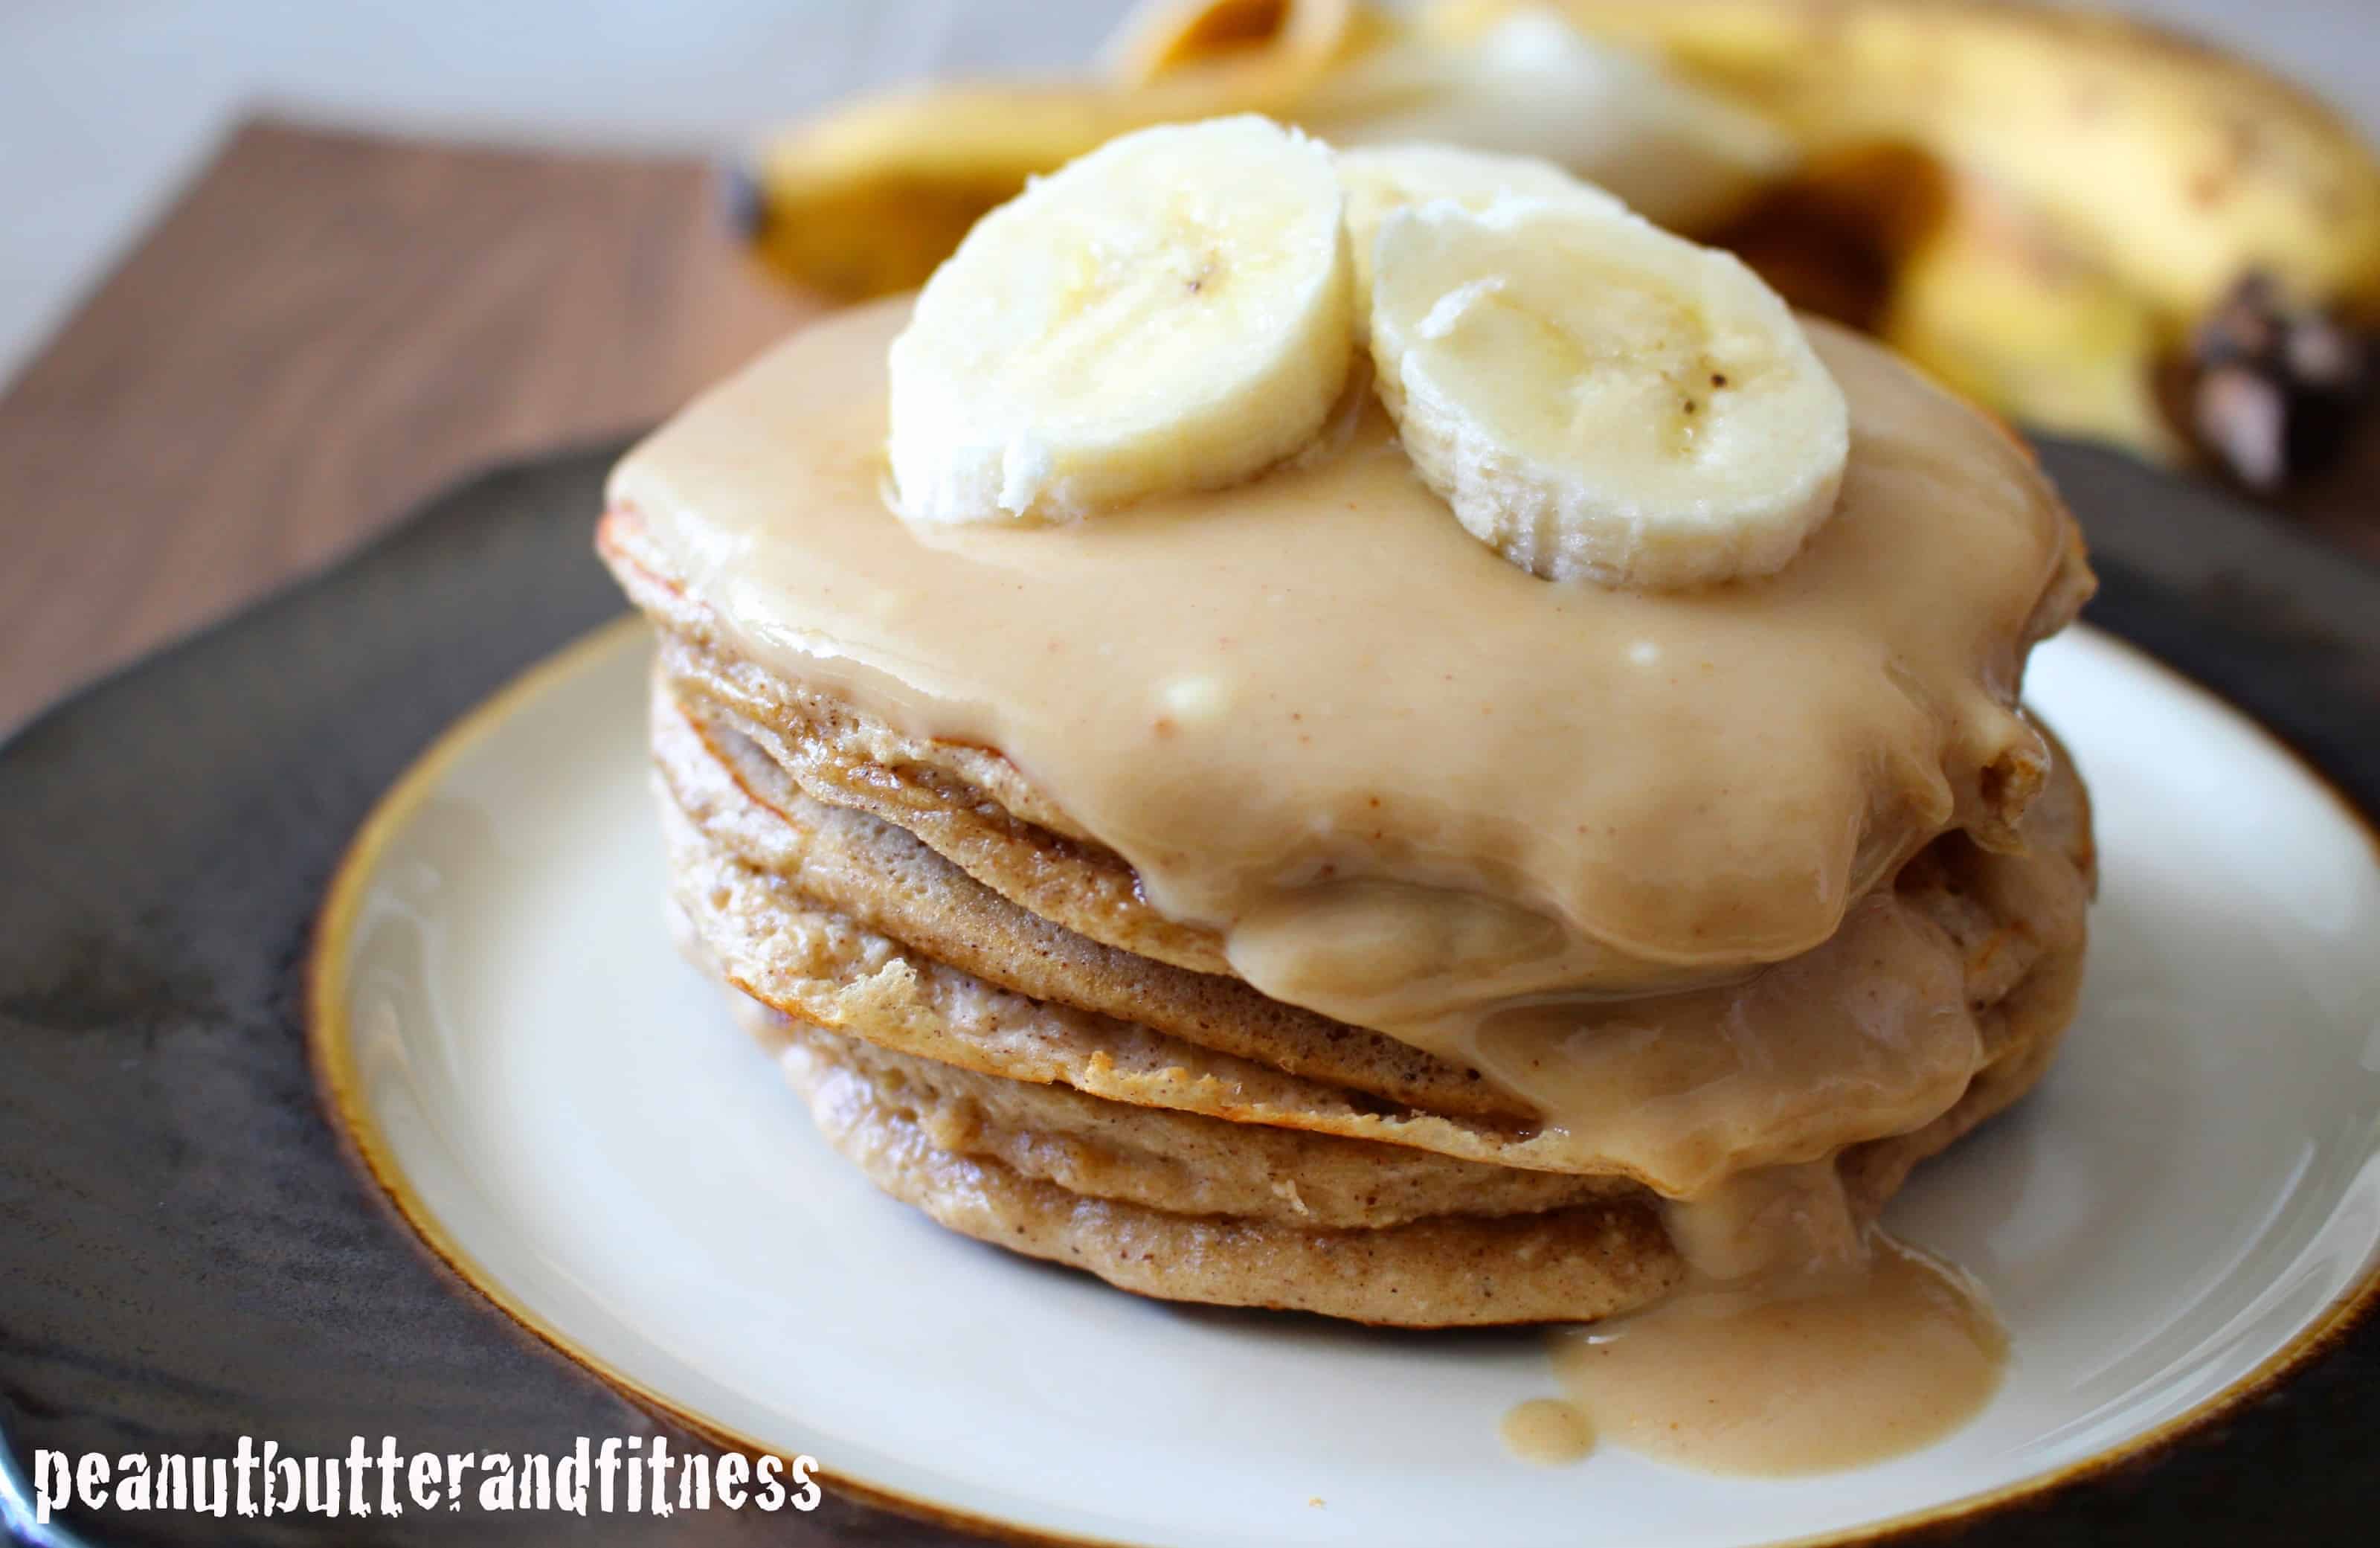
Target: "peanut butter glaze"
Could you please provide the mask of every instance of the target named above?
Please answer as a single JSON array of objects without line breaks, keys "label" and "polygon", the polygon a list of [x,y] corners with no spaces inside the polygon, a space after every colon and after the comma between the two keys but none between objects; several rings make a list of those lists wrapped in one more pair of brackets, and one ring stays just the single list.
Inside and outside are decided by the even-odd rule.
[{"label": "peanut butter glaze", "polygon": [[1232,491],[1152,503],[1064,528],[909,527],[883,499],[884,349],[906,314],[897,300],[810,327],[680,416],[620,465],[610,495],[637,517],[659,567],[706,605],[738,648],[785,676],[842,694],[909,733],[996,748],[1076,823],[1127,859],[1160,910],[1222,932],[1233,967],[1268,994],[1441,1052],[1524,1094],[1572,1144],[1547,1164],[1631,1173],[1671,1197],[1706,1197],[1748,1168],[1815,1160],[1850,1142],[1917,1127],[1955,1101],[1980,1056],[1947,943],[1876,887],[1910,853],[1953,825],[2002,847],[2047,761],[2041,738],[2013,710],[2024,649],[2067,618],[2088,587],[2068,516],[2011,440],[1874,347],[1818,323],[1814,340],[1852,406],[1853,448],[1840,507],[1779,576],[1698,592],[1644,595],[1537,580],[1470,538],[1415,476],[1383,415],[1366,408],[1331,446]]},{"label": "peanut butter glaze", "polygon": [[[1576,1431],[1666,1461],[1713,1472],[1774,1477],[1825,1472],[1882,1460],[1937,1440],[1974,1415],[1999,1386],[2005,1370],[2006,1333],[1963,1274],[1881,1236],[1857,1268],[1755,1295],[1693,1292],[1613,1324],[1553,1333],[1553,1359]],[[1548,1417],[1527,1428],[1537,1434],[1551,1427]]]}]

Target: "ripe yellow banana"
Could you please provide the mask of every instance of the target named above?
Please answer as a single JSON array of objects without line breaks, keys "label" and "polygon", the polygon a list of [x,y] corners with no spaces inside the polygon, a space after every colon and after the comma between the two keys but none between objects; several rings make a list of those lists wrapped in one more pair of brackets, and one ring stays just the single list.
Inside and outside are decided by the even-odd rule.
[{"label": "ripe yellow banana", "polygon": [[[2262,485],[2289,472],[2276,436],[2299,445],[2291,403],[2310,387],[2309,411],[2336,412],[2353,384],[2294,383],[2289,366],[2259,367],[2274,407],[2260,439],[2211,432],[2195,345],[2211,317],[2249,307],[2261,332],[2282,337],[2333,319],[2365,329],[2380,323],[2380,159],[2327,107],[2249,64],[2128,21],[1997,0],[1557,0],[1573,24],[1606,42],[1644,49],[1685,78],[1765,113],[1800,137],[1806,170],[1736,230],[1718,233],[1796,300],[1865,325],[1963,391],[2033,425],[2117,441],[2165,460],[2188,456],[2191,442],[2168,419],[2175,411],[2235,475]],[[1515,0],[1442,0],[1419,23],[1421,35],[1459,41],[1498,24]]]},{"label": "ripe yellow banana", "polygon": [[[2269,274],[2292,301],[2380,312],[2380,164],[2351,128],[2320,103],[2250,64],[2119,18],[1983,0],[1557,0],[1563,13],[1588,33],[1652,50],[1682,73],[1781,121],[1812,150],[1896,140],[1923,147],[1962,173],[1985,179],[2034,212],[2066,251],[2177,317],[2204,313],[2252,270]],[[1426,19],[1430,34],[1461,38],[1513,9],[1513,0],[1449,0]]]},{"label": "ripe yellow banana", "polygon": [[1132,18],[1110,50],[1111,80],[1039,84],[935,84],[864,96],[764,144],[752,167],[751,237],[762,259],[798,283],[838,297],[859,298],[920,286],[983,213],[1020,193],[1029,177],[1051,171],[1122,134],[1145,127],[1251,112],[1293,119],[1289,105],[1345,57],[1378,44],[1393,30],[1379,13],[1355,0],[1166,0]]},{"label": "ripe yellow banana", "polygon": [[1135,88],[1195,68],[1235,72],[1254,79],[1252,90],[1284,104],[1345,58],[1391,36],[1397,26],[1388,16],[1356,0],[1154,0],[1132,12],[1101,51],[1104,75],[1118,87]]},{"label": "ripe yellow banana", "polygon": [[2161,460],[2180,460],[2189,449],[2168,422],[2158,398],[2160,366],[2182,346],[2151,299],[2061,248],[2032,213],[1987,185],[1969,180],[1954,183],[1940,216],[1902,256],[1874,332],[1946,384],[1977,401],[2016,412],[2030,427],[2123,445]]},{"label": "ripe yellow banana", "polygon": [[1132,16],[1106,52],[1107,79],[1071,84],[933,86],[864,98],[771,141],[753,168],[752,234],[762,255],[795,281],[841,296],[863,295],[918,285],[981,214],[1020,191],[1029,176],[1050,171],[1119,135],[1147,126],[1257,112],[1344,144],[1431,140],[1548,158],[1603,184],[1658,222],[1696,231],[1731,213],[1793,161],[1791,140],[1762,116],[1683,85],[1633,55],[1592,43],[1549,10],[1513,16],[1462,43],[1418,43],[1404,21],[1361,0],[1156,0]]}]

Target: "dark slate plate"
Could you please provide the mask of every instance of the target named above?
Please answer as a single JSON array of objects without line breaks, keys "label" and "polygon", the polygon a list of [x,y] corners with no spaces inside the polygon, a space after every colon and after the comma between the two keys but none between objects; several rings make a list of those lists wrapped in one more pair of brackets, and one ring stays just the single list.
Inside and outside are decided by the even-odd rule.
[{"label": "dark slate plate", "polygon": [[[662,1424],[510,1323],[432,1259],[351,1162],[319,1105],[301,1029],[306,947],[322,889],[369,805],[440,729],[529,664],[621,608],[588,546],[603,473],[620,448],[605,445],[498,470],[455,490],[349,562],[56,706],[0,749],[0,1452],[230,1454],[243,1433],[298,1454],[344,1454],[350,1435],[395,1436],[399,1450],[566,1452],[575,1437],[633,1433]],[[2380,577],[2207,491],[2095,448],[2051,445],[2044,455],[2091,532],[2106,585],[2090,616],[2232,700],[2299,749],[2366,812],[2380,811]],[[2380,1327],[2366,1326],[2155,1456],[2070,1481],[2043,1500],[1928,1533],[1988,1546],[2368,1542],[2380,1480]],[[816,1515],[554,1516],[465,1512],[261,1519],[109,1512],[39,1536],[22,1515],[24,1472],[0,1477],[0,1517],[24,1542],[452,1544],[503,1542],[947,1543],[978,1540],[834,1493]]]}]

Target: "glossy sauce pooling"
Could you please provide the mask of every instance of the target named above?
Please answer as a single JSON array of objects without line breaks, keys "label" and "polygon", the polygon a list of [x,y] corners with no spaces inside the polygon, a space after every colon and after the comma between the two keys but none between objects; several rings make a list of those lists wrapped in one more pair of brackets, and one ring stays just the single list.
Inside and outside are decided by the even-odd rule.
[{"label": "glossy sauce pooling", "polygon": [[1979,1289],[1961,1273],[1860,1222],[1830,1160],[1741,1173],[1712,1195],[1668,1207],[1673,1240],[1690,1268],[1686,1284],[1650,1310],[1590,1327],[1556,1329],[1548,1335],[1565,1398],[1531,1400],[1510,1411],[1500,1430],[1508,1449],[1524,1460],[1553,1463],[1585,1457],[1597,1440],[1703,1471],[1774,1476],[1828,1471],[1883,1459],[1930,1443],[1973,1417],[2001,1384],[2008,1337]]},{"label": "glossy sauce pooling", "polygon": [[1500,1425],[1500,1435],[1509,1452],[1522,1460],[1550,1466],[1579,1460],[1593,1452],[1596,1438],[1589,1420],[1577,1406],[1562,1399],[1535,1398],[1516,1405],[1506,1413]]},{"label": "glossy sauce pooling", "polygon": [[1630,1450],[1707,1471],[1775,1476],[1823,1472],[1880,1460],[1937,1440],[1973,1416],[1998,1388],[2005,1367],[2006,1335],[1978,1293],[1957,1271],[1880,1235],[1858,1262],[1794,1286],[1764,1285],[1753,1294],[1718,1289],[1688,1293],[1615,1324],[1555,1333],[1554,1364],[1583,1429]]}]

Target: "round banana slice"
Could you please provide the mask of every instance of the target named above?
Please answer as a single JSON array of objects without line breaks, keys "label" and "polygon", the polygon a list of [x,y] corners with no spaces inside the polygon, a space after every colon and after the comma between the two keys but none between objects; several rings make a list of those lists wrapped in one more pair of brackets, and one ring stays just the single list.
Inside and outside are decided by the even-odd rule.
[{"label": "round banana slice", "polygon": [[985,217],[923,288],[911,322],[890,347],[888,449],[897,500],[904,516],[921,521],[1071,520],[1161,494],[1217,487],[1245,479],[1299,450],[1321,430],[1346,382],[1353,360],[1353,303],[1342,193],[1328,147],[1256,116],[1130,133],[1077,160]]},{"label": "round banana slice", "polygon": [[1340,178],[1346,191],[1346,217],[1354,273],[1358,333],[1366,325],[1372,274],[1372,250],[1381,223],[1390,212],[1413,204],[1449,200],[1477,212],[1511,197],[1581,198],[1618,212],[1626,208],[1618,199],[1552,163],[1532,156],[1481,152],[1436,143],[1421,142],[1342,149],[1338,157]]},{"label": "round banana slice", "polygon": [[1421,477],[1447,500],[1466,530],[1538,576],[1644,589],[1676,589],[1772,572],[1786,564],[1833,508],[1849,449],[1848,407],[1789,308],[1734,257],[1671,235],[1635,216],[1573,199],[1510,198],[1477,213],[1445,201],[1392,211],[1378,233],[1369,328],[1379,393]]}]

